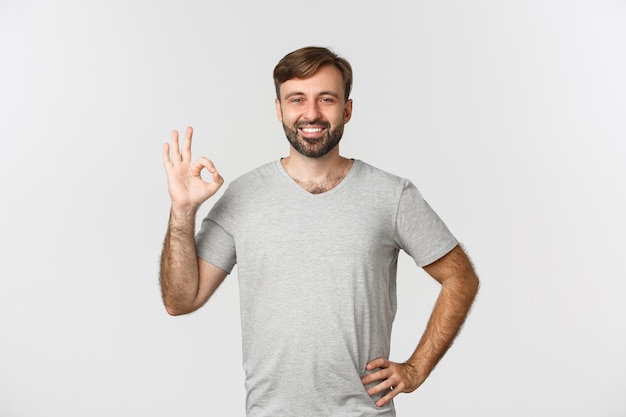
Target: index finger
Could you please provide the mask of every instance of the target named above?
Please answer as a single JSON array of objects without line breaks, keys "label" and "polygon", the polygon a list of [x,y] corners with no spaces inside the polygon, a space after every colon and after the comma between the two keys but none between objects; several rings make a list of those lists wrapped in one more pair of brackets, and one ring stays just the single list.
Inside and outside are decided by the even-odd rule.
[{"label": "index finger", "polygon": [[382,357],[380,357],[373,360],[372,360],[366,364],[366,369],[368,370],[372,370],[378,368],[384,368],[388,367],[388,365],[389,361]]}]

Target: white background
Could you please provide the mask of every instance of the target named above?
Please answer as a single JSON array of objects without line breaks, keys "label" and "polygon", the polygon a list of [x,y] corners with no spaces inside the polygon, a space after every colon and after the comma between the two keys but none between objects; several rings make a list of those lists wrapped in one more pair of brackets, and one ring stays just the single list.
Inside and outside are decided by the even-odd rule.
[{"label": "white background", "polygon": [[[626,280],[624,257],[626,150],[626,2],[613,0],[447,1],[314,1],[36,1],[0,0],[0,197],[0,415],[4,417],[197,416],[244,416],[244,396],[236,270],[204,308],[188,317],[168,317],[161,303],[158,282],[158,260],[170,208],[160,152],[172,129],[195,128],[194,155],[212,158],[227,181],[257,166],[287,154],[287,143],[274,114],[272,67],[285,54],[304,45],[328,46],[350,60],[354,68],[354,114],[342,142],[342,153],[411,179],[466,247],[483,282],[479,297],[457,342],[419,391],[396,398],[398,416],[517,416],[620,417],[626,416]],[[399,308],[393,335],[393,360],[404,361],[418,341],[438,290],[435,284],[405,256],[400,259]]]}]

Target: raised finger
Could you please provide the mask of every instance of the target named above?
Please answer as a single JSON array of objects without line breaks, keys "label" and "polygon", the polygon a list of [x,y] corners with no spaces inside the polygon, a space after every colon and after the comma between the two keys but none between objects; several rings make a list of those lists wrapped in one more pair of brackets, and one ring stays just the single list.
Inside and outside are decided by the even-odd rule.
[{"label": "raised finger", "polygon": [[172,165],[170,155],[170,148],[169,143],[164,143],[163,146],[163,163],[166,170]]},{"label": "raised finger", "polygon": [[179,146],[179,142],[178,131],[174,130],[172,131],[171,140],[171,162],[174,164],[181,161],[181,156]]},{"label": "raised finger", "polygon": [[187,126],[185,136],[184,138],[182,156],[183,161],[191,161],[191,146],[192,140],[193,130],[191,126]]}]

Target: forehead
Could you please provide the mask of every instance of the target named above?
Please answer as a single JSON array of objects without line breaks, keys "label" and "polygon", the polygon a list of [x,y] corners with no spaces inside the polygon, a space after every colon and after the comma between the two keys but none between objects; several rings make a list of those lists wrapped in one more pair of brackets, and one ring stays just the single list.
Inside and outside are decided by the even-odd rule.
[{"label": "forehead", "polygon": [[330,92],[334,93],[340,97],[344,97],[344,83],[342,75],[338,68],[333,65],[326,65],[319,68],[312,76],[305,78],[293,78],[286,81],[280,85],[280,94],[283,98],[288,94],[292,94],[297,93],[315,95],[324,92]]}]

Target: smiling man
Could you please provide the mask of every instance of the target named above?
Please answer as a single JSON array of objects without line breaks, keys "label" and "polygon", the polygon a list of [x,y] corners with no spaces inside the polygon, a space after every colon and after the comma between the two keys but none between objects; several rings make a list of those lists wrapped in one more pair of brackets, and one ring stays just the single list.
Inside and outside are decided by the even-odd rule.
[{"label": "smiling man", "polygon": [[[293,148],[299,153],[307,157],[314,158],[320,157],[335,149],[342,137],[344,125],[350,120],[352,108],[352,101],[344,95],[339,95],[347,88],[343,83],[343,76],[338,68],[333,65],[324,65],[307,79],[293,78],[280,83],[277,93],[276,104],[277,116],[282,123],[287,137]],[[289,75],[278,74],[283,78]],[[313,85],[317,89],[312,90]]]},{"label": "smiling man", "polygon": [[[174,315],[192,312],[204,304],[237,263],[240,290],[244,371],[246,375],[246,407],[248,417],[313,416],[395,416],[393,397],[413,391],[423,383],[450,346],[464,322],[477,291],[479,282],[471,264],[452,233],[411,182],[376,168],[360,160],[340,156],[339,143],[352,113],[352,68],[347,61],[326,48],[306,47],[286,55],[275,68],[276,111],[290,145],[288,156],[266,164],[234,180],[203,221],[200,232],[194,233],[196,210],[220,188],[224,181],[210,159],[191,160],[192,128],[187,128],[181,152],[177,132],[173,132],[171,146],[165,143],[163,155],[171,201],[170,219],[161,258],[161,287],[166,310]],[[389,360],[391,330],[396,310],[396,277],[398,252],[404,251],[442,286],[425,330],[412,356],[402,363]],[[213,182],[205,182],[200,175],[204,168],[212,174]]]}]

